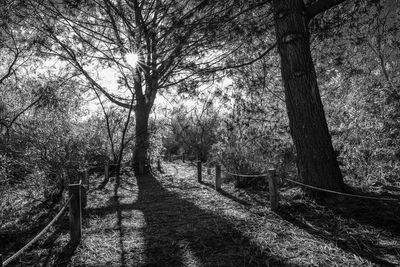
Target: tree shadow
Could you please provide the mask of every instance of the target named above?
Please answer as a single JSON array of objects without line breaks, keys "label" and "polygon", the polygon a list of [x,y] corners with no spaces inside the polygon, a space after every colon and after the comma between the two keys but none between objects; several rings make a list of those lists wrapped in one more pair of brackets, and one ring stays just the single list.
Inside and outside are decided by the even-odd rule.
[{"label": "tree shadow", "polygon": [[154,176],[149,175],[137,177],[139,192],[137,203],[144,216],[147,226],[144,230],[146,263],[152,266],[184,266],[186,262],[194,261],[206,266],[248,266],[277,265],[281,266],[288,265],[284,260],[278,256],[269,254],[253,243],[231,223],[225,219],[211,212],[202,209],[190,202],[181,198],[175,193],[166,190]]},{"label": "tree shadow", "polygon": [[[337,246],[381,266],[399,266],[400,262],[400,250],[397,245],[400,240],[400,219],[399,214],[400,208],[399,203],[390,203],[374,200],[348,198],[338,201],[321,203],[314,205],[308,202],[302,201],[291,201],[279,207],[278,214],[284,219],[305,230],[311,234],[337,244]],[[381,196],[375,194],[374,197],[388,197],[387,195]]]},{"label": "tree shadow", "polygon": [[[222,178],[222,186],[225,184],[231,184],[232,186],[226,190],[222,189],[217,191],[222,195],[233,200],[234,201],[244,205],[265,205],[267,201],[265,201],[267,193],[268,188],[264,180],[257,178],[251,178],[246,182],[245,186],[237,186],[237,179],[224,175]],[[211,188],[215,189],[214,182],[215,184],[215,173],[208,174],[204,175],[201,183]],[[241,193],[245,193],[244,197]],[[234,195],[240,195],[238,197]]]},{"label": "tree shadow", "polygon": [[[106,208],[106,210],[114,212],[116,212],[117,221],[116,222],[116,228],[118,231],[118,245],[120,249],[120,265],[121,267],[125,267],[127,266],[126,257],[126,251],[124,247],[124,243],[125,236],[124,232],[125,230],[122,223],[123,219],[122,212],[124,210],[132,210],[134,206],[129,204],[125,205],[120,202],[118,195],[114,194],[110,199],[109,201],[110,205],[112,208],[111,210]],[[104,215],[108,213],[103,213]],[[100,209],[97,211],[101,211]],[[93,209],[92,212],[93,214]]]},{"label": "tree shadow", "polygon": [[[281,256],[273,255],[258,245],[240,231],[239,227],[230,219],[218,215],[210,211],[202,209],[194,204],[182,198],[176,193],[169,191],[152,175],[137,177],[138,196],[135,202],[126,204],[115,201],[112,205],[87,210],[89,215],[101,216],[117,212],[117,222],[120,231],[119,242],[121,249],[120,261],[121,266],[224,266],[295,266],[288,263]],[[128,249],[124,248],[125,231],[130,231],[123,226],[121,212],[135,210],[140,211],[144,219],[144,227],[140,229],[144,244],[143,253],[144,261],[132,263],[128,260],[136,257],[131,255],[138,254],[137,249]]]},{"label": "tree shadow", "polygon": [[[246,206],[250,206],[252,204],[246,201],[241,199],[234,196],[228,192],[222,189],[221,189],[217,192],[224,196],[238,203]],[[215,189],[215,186],[213,184],[203,181],[200,183],[202,184],[213,189]]]}]

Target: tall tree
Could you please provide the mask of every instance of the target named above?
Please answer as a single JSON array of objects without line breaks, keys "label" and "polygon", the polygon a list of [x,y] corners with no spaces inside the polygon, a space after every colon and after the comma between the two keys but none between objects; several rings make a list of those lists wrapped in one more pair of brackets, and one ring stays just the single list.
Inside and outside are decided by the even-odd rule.
[{"label": "tall tree", "polygon": [[301,178],[306,184],[339,191],[343,190],[343,180],[332,144],[321,100],[313,61],[311,56],[310,39],[308,24],[313,17],[344,1],[340,0],[324,0],[312,1],[310,5],[306,6],[303,0],[273,0],[274,15],[276,38],[281,59],[281,68],[282,78],[285,90],[286,102],[291,133],[296,149],[298,160],[298,171]]}]

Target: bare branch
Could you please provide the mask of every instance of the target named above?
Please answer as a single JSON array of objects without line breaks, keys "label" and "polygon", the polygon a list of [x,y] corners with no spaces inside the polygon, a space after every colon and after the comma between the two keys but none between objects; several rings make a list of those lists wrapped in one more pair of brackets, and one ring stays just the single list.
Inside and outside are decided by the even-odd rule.
[{"label": "bare branch", "polygon": [[1,77],[0,80],[0,84],[2,84],[4,80],[8,78],[13,73],[14,69],[14,67],[19,57],[19,50],[17,49],[18,50],[14,53],[14,57],[13,60],[9,66],[6,74]]}]

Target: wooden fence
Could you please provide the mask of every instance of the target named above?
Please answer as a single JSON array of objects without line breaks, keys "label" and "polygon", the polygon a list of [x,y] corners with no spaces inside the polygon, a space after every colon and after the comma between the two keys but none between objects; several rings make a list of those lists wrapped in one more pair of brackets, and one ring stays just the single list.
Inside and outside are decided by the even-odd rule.
[{"label": "wooden fence", "polygon": [[75,184],[69,184],[69,197],[55,217],[51,220],[49,224],[44,228],[28,243],[22,248],[3,262],[3,255],[0,255],[0,267],[6,266],[15,260],[28,250],[45,232],[63,215],[68,205],[69,206],[69,210],[70,240],[72,244],[79,244],[81,240],[82,232],[82,208],[86,206],[87,202],[87,196],[89,180],[88,172],[89,171],[85,170],[83,179],[81,179],[79,183]]},{"label": "wooden fence", "polygon": [[[269,169],[266,174],[253,175],[249,175],[237,174],[224,171],[224,173],[234,176],[239,177],[259,177],[265,179],[269,186],[269,195],[271,206],[271,210],[275,211],[278,207],[279,201],[278,186],[276,173],[276,169]],[[214,168],[215,168],[215,180],[214,184],[215,186],[215,190],[220,191],[222,183],[223,183],[221,173],[222,173],[221,166],[222,165],[216,164]],[[203,162],[197,160],[197,178],[199,183],[202,183]],[[211,169],[207,167],[207,171]]]}]

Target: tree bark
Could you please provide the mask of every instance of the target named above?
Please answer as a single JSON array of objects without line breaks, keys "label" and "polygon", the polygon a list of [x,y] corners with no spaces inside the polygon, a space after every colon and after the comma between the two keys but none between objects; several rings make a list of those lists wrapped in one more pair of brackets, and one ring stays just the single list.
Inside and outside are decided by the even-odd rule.
[{"label": "tree bark", "polygon": [[145,174],[149,173],[150,169],[149,149],[150,147],[149,132],[148,125],[150,109],[144,102],[139,100],[137,103],[135,112],[136,124],[135,126],[136,142],[134,154],[134,169],[137,174]]},{"label": "tree bark", "polygon": [[285,93],[286,103],[291,133],[296,149],[299,176],[305,184],[337,191],[344,191],[343,179],[337,162],[328,128],[318,87],[315,70],[310,51],[310,35],[307,25],[308,17],[302,0],[273,0],[276,36],[281,62],[281,72]]}]

